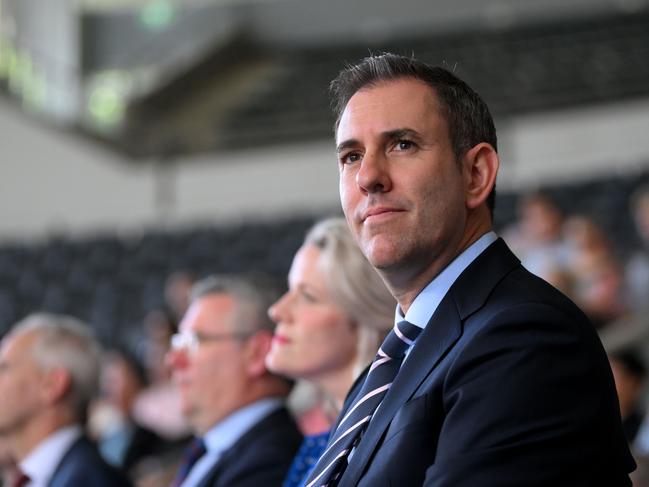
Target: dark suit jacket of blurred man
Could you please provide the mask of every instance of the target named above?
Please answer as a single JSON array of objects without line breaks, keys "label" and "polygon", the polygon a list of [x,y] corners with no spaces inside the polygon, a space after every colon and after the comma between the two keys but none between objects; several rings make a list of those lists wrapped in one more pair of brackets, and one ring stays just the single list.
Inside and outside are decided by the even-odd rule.
[{"label": "dark suit jacket of blurred man", "polygon": [[241,487],[280,486],[289,468],[302,439],[293,419],[286,408],[280,408],[264,418],[247,432],[230,448],[224,453],[217,463],[203,478],[198,487]]},{"label": "dark suit jacket of blurred man", "polygon": [[[634,465],[624,441],[612,378],[605,354],[591,324],[576,306],[547,283],[524,269],[502,240],[497,240],[464,271],[450,289],[417,341],[356,449],[339,485],[374,487],[378,486],[519,487],[523,486],[566,487],[622,486],[631,485],[627,475]],[[363,374],[349,395],[342,417],[364,380]],[[619,452],[618,458],[605,457],[602,452]],[[512,403],[521,414],[511,418]],[[462,454],[467,445],[471,445],[471,454]],[[468,418],[480,418],[478,425]],[[500,404],[510,404],[506,411]]]},{"label": "dark suit jacket of blurred man", "polygon": [[124,475],[108,465],[101,457],[96,448],[86,437],[83,436],[76,440],[65,454],[56,469],[47,487],[126,487],[131,485]]}]

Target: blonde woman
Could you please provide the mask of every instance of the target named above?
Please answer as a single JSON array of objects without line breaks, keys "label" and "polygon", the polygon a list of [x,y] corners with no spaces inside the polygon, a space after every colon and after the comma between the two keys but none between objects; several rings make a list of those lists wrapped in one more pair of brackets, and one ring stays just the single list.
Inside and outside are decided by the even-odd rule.
[{"label": "blonde woman", "polygon": [[[392,328],[396,303],[373,268],[365,259],[342,218],[330,218],[317,223],[308,233],[303,244],[295,255],[288,277],[289,290],[269,309],[269,315],[277,324],[271,349],[266,360],[269,369],[296,379],[303,379],[312,383],[328,398],[334,409],[333,422],[355,378],[373,359],[384,337]],[[329,424],[324,432],[306,437],[284,482],[285,487],[300,486],[324,449],[329,435]]]}]

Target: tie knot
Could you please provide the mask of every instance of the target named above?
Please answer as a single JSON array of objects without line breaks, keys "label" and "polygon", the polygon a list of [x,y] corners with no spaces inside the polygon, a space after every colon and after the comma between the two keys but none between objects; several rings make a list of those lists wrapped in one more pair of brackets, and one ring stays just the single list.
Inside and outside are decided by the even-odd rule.
[{"label": "tie knot", "polygon": [[397,323],[385,339],[381,347],[384,353],[394,359],[398,359],[402,357],[407,349],[413,344],[423,329],[404,320]]},{"label": "tie knot", "polygon": [[192,459],[198,459],[206,453],[206,447],[204,442],[202,438],[196,437],[189,446],[187,456]]}]

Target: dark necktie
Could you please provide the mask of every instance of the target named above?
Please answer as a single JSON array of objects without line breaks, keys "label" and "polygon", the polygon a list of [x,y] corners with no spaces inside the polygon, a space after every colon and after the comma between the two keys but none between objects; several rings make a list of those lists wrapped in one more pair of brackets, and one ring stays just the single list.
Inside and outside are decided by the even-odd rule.
[{"label": "dark necktie", "polygon": [[16,477],[11,485],[13,487],[22,487],[27,485],[30,481],[31,480],[29,476],[27,476],[24,472],[20,471]]},{"label": "dark necktie", "polygon": [[395,325],[382,344],[373,362],[363,385],[354,402],[340,422],[329,443],[328,447],[322,455],[306,482],[306,487],[315,487],[335,485],[337,480],[343,472],[347,464],[347,457],[352,449],[356,446],[374,413],[386,394],[400,368],[405,352],[414,342],[422,329],[406,321],[401,321]]},{"label": "dark necktie", "polygon": [[205,444],[201,438],[195,438],[185,451],[180,463],[177,474],[170,487],[179,487],[189,474],[194,465],[206,452]]}]

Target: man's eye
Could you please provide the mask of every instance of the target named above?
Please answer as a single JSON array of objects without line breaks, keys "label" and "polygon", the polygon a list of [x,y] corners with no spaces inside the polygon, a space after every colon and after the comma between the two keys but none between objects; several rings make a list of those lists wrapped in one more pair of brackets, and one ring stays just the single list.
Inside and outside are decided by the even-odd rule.
[{"label": "man's eye", "polygon": [[396,145],[397,149],[402,151],[411,149],[414,145],[415,144],[411,141],[407,140],[399,140]]},{"label": "man's eye", "polygon": [[341,164],[352,164],[360,160],[361,156],[359,153],[347,153],[349,154],[345,154],[340,157]]}]

